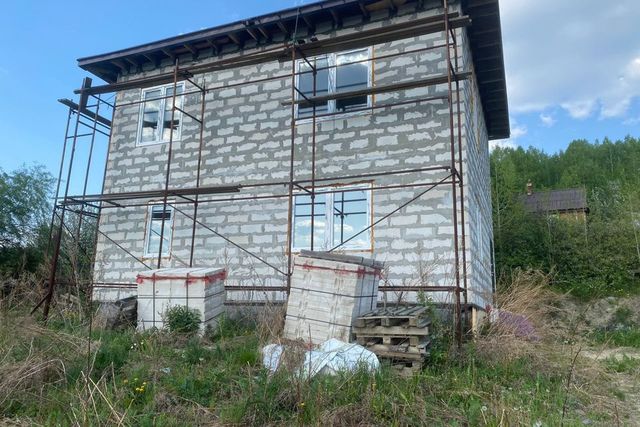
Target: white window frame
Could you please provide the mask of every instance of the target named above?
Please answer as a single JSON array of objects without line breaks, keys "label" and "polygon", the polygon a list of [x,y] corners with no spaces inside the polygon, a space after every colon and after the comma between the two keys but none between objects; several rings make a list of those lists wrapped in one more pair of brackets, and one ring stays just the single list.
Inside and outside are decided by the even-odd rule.
[{"label": "white window frame", "polygon": [[[154,207],[163,206],[163,202],[150,202],[147,209],[147,214],[143,255],[144,258],[157,258],[158,252],[150,253],[149,248],[150,241],[153,209]],[[169,234],[167,239],[168,243],[167,245],[163,244],[163,252],[161,256],[163,258],[167,258],[171,256],[174,226],[174,220],[175,210],[173,206],[173,201],[167,201],[167,209],[171,214],[170,220],[165,220],[165,226],[164,235],[167,236],[167,231]],[[166,254],[164,252],[166,247]]]},{"label": "white window frame", "polygon": [[[370,46],[369,48],[362,48],[320,55],[308,58],[309,62],[317,58],[327,57],[328,75],[328,95],[336,94],[337,58],[338,56],[366,50],[368,59],[365,63],[367,66],[367,87],[371,88],[373,84],[372,58],[373,50]],[[332,120],[370,114],[371,110],[347,111],[340,114],[336,114],[336,100],[332,99],[327,101],[327,112],[317,113],[317,115],[328,114],[327,116],[317,117],[315,121],[321,121]],[[313,122],[313,117],[300,117],[299,110],[299,104],[295,104],[295,112],[296,122],[303,124]],[[299,74],[301,65],[308,63],[303,59],[296,60],[296,73],[295,84],[298,89],[300,86],[299,82],[301,75]],[[367,96],[367,105],[359,108],[365,108],[370,109],[373,104],[373,97],[371,94]],[[300,94],[296,92],[296,100],[304,99]]]},{"label": "white window frame", "polygon": [[[165,144],[169,142],[162,139],[163,132],[164,114],[167,103],[172,103],[172,97],[166,98],[167,89],[173,88],[173,83],[170,84],[141,89],[140,95],[140,105],[138,115],[138,126],[136,140],[136,146],[145,146],[159,144]],[[153,141],[142,141],[143,119],[144,119],[145,93],[161,89],[162,91],[160,98],[152,98],[151,100],[160,100],[160,113],[158,119],[158,133],[161,139]],[[179,120],[178,129],[173,134],[173,142],[177,142],[181,140],[183,119],[182,115],[179,111],[175,111],[175,117]],[[181,90],[182,94],[176,97],[176,106],[183,109],[184,93],[184,83],[178,83],[176,87],[176,91]]]},{"label": "white window frame", "polygon": [[[365,228],[368,230],[358,236],[366,236],[366,243],[362,245],[358,245],[354,243],[355,239],[340,246],[340,250],[364,251],[368,251],[372,250],[372,245],[373,229],[368,227],[371,227],[372,211],[372,184],[365,184],[363,185],[353,185],[347,186],[327,187],[323,189],[316,190],[316,197],[321,196],[326,197],[325,202],[325,233],[323,242],[318,242],[314,240],[314,250],[329,250],[336,246],[334,243],[334,205],[336,192],[363,189],[366,196],[366,205],[367,207]],[[294,196],[292,223],[292,251],[297,252],[310,249],[310,247],[299,247],[295,245],[296,239],[295,232],[296,210],[298,207],[295,200],[297,196],[310,196],[307,192],[298,191]]]}]

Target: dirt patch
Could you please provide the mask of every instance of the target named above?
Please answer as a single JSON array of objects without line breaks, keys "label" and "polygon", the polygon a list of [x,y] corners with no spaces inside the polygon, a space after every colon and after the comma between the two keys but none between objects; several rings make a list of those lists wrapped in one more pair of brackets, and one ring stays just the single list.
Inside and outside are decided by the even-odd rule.
[{"label": "dirt patch", "polygon": [[612,360],[621,361],[627,358],[640,360],[640,350],[634,348],[620,347],[618,348],[594,348],[582,350],[581,355],[590,359],[599,361],[606,360]]},{"label": "dirt patch", "polygon": [[[572,342],[579,341],[596,331],[611,331],[621,329],[633,325],[640,325],[640,310],[636,310],[640,303],[640,296],[636,296],[624,298],[608,297],[584,303],[569,296],[564,295],[556,298],[554,305],[555,309],[550,312],[550,325],[559,337]],[[587,344],[589,340],[582,340]]]}]

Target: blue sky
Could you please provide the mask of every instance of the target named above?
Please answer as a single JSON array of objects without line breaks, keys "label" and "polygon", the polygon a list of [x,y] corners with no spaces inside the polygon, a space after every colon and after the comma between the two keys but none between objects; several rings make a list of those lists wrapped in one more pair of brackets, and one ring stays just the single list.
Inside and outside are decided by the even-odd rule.
[{"label": "blue sky", "polygon": [[[501,0],[512,129],[512,138],[498,144],[509,145],[535,146],[551,152],[564,148],[572,139],[583,138],[593,141],[607,136],[614,139],[627,135],[640,136],[640,33],[637,26],[640,21],[640,4],[635,0],[619,0],[614,5],[598,0]],[[67,109],[56,102],[58,98],[71,97],[85,75],[76,65],[77,58],[106,52],[309,2],[298,0],[245,0],[233,2],[217,0],[181,2],[169,1],[113,1],[109,3],[89,1],[4,0],[0,22],[0,41],[3,54],[0,58],[0,133],[0,169],[11,170],[25,164],[41,163],[55,173],[59,160]]]}]

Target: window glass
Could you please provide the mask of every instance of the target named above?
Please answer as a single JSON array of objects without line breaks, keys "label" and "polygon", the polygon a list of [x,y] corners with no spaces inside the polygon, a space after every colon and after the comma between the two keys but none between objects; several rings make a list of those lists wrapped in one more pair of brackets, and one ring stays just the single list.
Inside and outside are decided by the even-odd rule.
[{"label": "window glass", "polygon": [[144,102],[143,107],[141,136],[140,138],[141,142],[153,142],[159,140],[159,114],[161,106],[162,89],[158,89],[144,92]]},{"label": "window glass", "polygon": [[[368,88],[370,84],[370,72],[369,49],[361,49],[352,52],[334,53],[314,58],[309,58],[309,62],[317,68],[316,84],[316,96],[335,93],[354,91]],[[300,59],[298,63],[298,77],[297,88],[302,94],[298,93],[296,97],[300,102],[298,106],[298,118],[312,117],[313,105],[309,102],[305,101],[305,97],[313,97],[313,88],[314,82],[312,68],[306,60]],[[348,112],[366,107],[369,103],[369,95],[365,94],[341,99],[334,99],[316,105],[316,114]]]},{"label": "window glass", "polygon": [[[329,90],[329,77],[328,60],[325,56],[308,60],[317,68],[316,81],[316,96],[320,96],[328,94]],[[314,92],[314,76],[312,70],[307,61],[303,60],[299,62],[299,72],[304,74],[299,74],[298,84],[298,88],[306,97],[311,98]],[[305,101],[298,105],[298,113],[299,117],[307,117],[312,115],[314,106],[310,103]],[[316,115],[328,111],[328,101],[323,103],[316,103]],[[299,94],[297,99],[304,100],[303,96]]]},{"label": "window glass", "polygon": [[[311,248],[311,199],[310,195],[300,195],[295,197],[294,218],[294,247],[307,249]],[[325,245],[326,215],[327,196],[322,194],[316,194],[314,206],[314,250],[323,248]]]},{"label": "window glass", "polygon": [[[336,55],[336,93],[368,88],[369,74],[369,73],[368,54],[367,49]],[[339,99],[336,100],[336,111],[347,111],[354,108],[359,108],[367,105],[368,95],[362,95],[349,98]]]},{"label": "window glass", "polygon": [[[314,231],[314,250],[328,250],[347,241],[350,237],[355,237],[341,247],[352,249],[370,249],[370,230],[357,234],[369,226],[370,208],[370,189],[361,189],[316,195]],[[294,216],[294,235],[293,248],[298,249],[310,249],[311,221],[311,199],[309,194],[295,195]]]},{"label": "window glass", "polygon": [[[180,140],[180,135],[181,113],[178,111],[175,112],[173,123],[171,119],[173,100],[173,85],[168,85],[163,87],[144,90],[142,96],[144,101],[141,108],[140,126],[138,143],[149,143],[168,142],[173,128],[173,140]],[[182,103],[183,85],[179,84],[177,87],[176,107],[182,108]]]},{"label": "window glass", "polygon": [[[173,140],[179,139],[179,134],[180,114],[177,110],[174,115],[173,123],[171,122],[173,99],[173,86],[171,86],[166,88],[166,95],[163,122],[163,130],[162,141],[167,143],[170,139],[171,130],[173,127]],[[181,99],[179,95],[176,99],[176,106],[181,109]],[[182,86],[178,85],[176,89],[177,96],[178,95],[182,94]]]},{"label": "window glass", "polygon": [[160,249],[160,237],[162,233],[162,222],[164,217],[164,225],[163,242],[162,255],[167,255],[170,253],[170,249],[172,236],[172,230],[173,210],[169,205],[163,213],[163,205],[152,205],[150,209],[148,224],[146,255],[157,256]]},{"label": "window glass", "polygon": [[[333,205],[333,246],[339,245],[363,230],[368,226],[369,212],[369,204],[366,190],[354,191],[335,193]],[[369,232],[363,232],[345,244],[345,247],[352,247],[365,248],[369,246]]]}]

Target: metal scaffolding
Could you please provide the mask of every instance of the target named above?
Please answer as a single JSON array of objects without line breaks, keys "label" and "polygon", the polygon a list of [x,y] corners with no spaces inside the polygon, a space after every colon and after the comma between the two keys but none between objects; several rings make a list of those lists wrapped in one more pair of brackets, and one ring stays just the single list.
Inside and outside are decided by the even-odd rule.
[{"label": "metal scaffolding", "polygon": [[[69,109],[51,226],[50,247],[53,251],[46,295],[34,311],[43,304],[44,318],[48,316],[57,281],[61,243],[64,235],[71,236],[78,245],[82,223],[93,218],[96,236],[101,235],[149,270],[153,268],[99,229],[100,214],[107,210],[147,205],[143,200],[153,198],[161,199],[165,214],[169,205],[192,223],[188,266],[193,266],[196,235],[199,230],[210,232],[255,259],[271,268],[286,280],[285,286],[226,286],[227,290],[289,291],[292,271],[294,196],[297,190],[309,194],[311,201],[311,249],[314,250],[315,204],[318,183],[348,181],[394,175],[440,172],[446,175],[441,179],[407,184],[371,185],[370,192],[404,188],[416,188],[417,194],[329,251],[337,250],[350,240],[376,226],[434,189],[443,186],[450,188],[452,196],[454,286],[380,286],[380,292],[451,292],[455,299],[454,308],[456,337],[460,343],[463,333],[463,314],[468,308],[467,287],[465,214],[464,208],[462,119],[460,81],[471,77],[471,72],[459,70],[457,30],[470,24],[470,18],[449,9],[449,0],[443,0],[443,14],[351,34],[300,43],[293,34],[290,40],[261,51],[184,67],[175,59],[172,72],[94,87],[87,77],[78,91],[79,103],[61,100]],[[443,164],[426,167],[328,177],[318,176],[316,164],[316,125],[319,118],[340,114],[341,112],[317,112],[317,105],[326,101],[379,94],[445,84],[447,93],[390,103],[373,104],[360,110],[373,112],[394,107],[445,101],[448,107],[450,159]],[[227,186],[203,186],[202,179],[205,115],[207,103],[221,90],[276,80],[290,81],[291,99],[281,104],[291,109],[288,181],[267,181]],[[75,150],[81,139],[89,139],[92,153],[96,135],[101,134],[111,138],[113,116],[119,108],[144,103],[145,99],[120,103],[104,101],[101,95],[130,89],[150,87],[161,84],[172,84],[173,94],[154,99],[171,100],[171,117],[163,188],[151,191],[105,193],[104,183],[107,175],[108,155],[106,160],[101,194],[87,194],[92,159],[89,155],[81,195],[69,195]],[[317,95],[317,72],[338,66],[319,67],[309,59],[315,55],[374,45],[430,33],[444,33],[444,43],[355,61],[349,64],[413,54],[443,48],[446,53],[446,74],[381,86]],[[221,233],[198,216],[198,206],[209,203],[286,198],[288,216],[286,252],[287,266],[285,271]],[[195,186],[184,188],[171,187],[171,175],[175,117],[177,113],[198,124],[197,135],[198,150]],[[277,60],[284,63],[290,62],[291,72],[247,81],[206,86],[204,73]],[[311,116],[304,119],[311,124],[311,164],[310,179],[296,179],[295,154],[298,127],[297,108],[301,103],[311,104]],[[195,95],[200,97],[200,110],[198,115],[189,114],[177,100],[177,96]],[[310,95],[297,88],[296,79],[302,74],[312,74],[313,90]],[[155,268],[161,268],[166,215],[162,214],[160,241]],[[287,188],[286,194],[251,194],[283,186]],[[69,230],[67,214],[76,214],[75,231]],[[177,93],[178,83],[187,81],[193,88]],[[304,61],[311,71],[299,71],[296,63]],[[67,171],[64,191],[60,188],[66,163]],[[322,190],[323,194],[353,190]],[[103,117],[106,110],[111,112],[112,119]],[[184,210],[182,206],[193,207],[192,214]],[[89,294],[95,285],[93,274]],[[106,287],[120,284],[101,284]],[[95,252],[91,261],[95,266]]]}]

